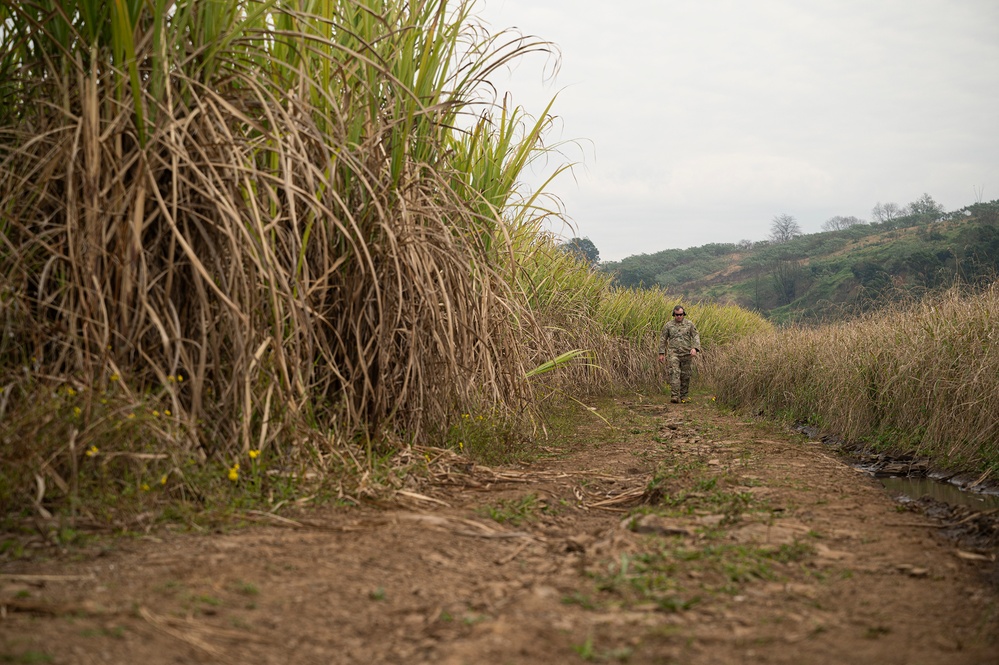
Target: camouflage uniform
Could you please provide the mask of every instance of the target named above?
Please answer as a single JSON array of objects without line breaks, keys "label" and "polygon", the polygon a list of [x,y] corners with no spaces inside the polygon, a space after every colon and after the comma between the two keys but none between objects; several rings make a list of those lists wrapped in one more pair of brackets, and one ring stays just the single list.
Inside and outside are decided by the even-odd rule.
[{"label": "camouflage uniform", "polygon": [[692,357],[689,352],[692,348],[700,352],[700,343],[699,334],[694,324],[689,320],[678,321],[671,319],[662,330],[660,336],[659,354],[666,354],[669,371],[669,382],[671,389],[671,399],[685,399],[688,393],[691,374]]}]

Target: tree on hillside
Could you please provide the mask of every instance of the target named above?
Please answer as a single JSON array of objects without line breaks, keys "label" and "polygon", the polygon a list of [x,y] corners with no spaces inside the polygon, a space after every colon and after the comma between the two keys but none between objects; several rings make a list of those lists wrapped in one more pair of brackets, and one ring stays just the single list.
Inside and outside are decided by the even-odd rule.
[{"label": "tree on hillside", "polygon": [[824,222],[821,228],[824,231],[834,231],[843,230],[858,225],[866,224],[866,221],[854,216],[835,216]]},{"label": "tree on hillside", "polygon": [[600,261],[599,251],[592,241],[587,237],[581,238],[575,237],[559,246],[564,251],[575,256],[579,261],[587,263],[592,267],[597,265]]},{"label": "tree on hillside", "polygon": [[791,303],[796,297],[799,285],[804,275],[801,262],[779,253],[771,262],[769,267],[773,286],[778,305],[786,305]]},{"label": "tree on hillside", "polygon": [[803,235],[801,227],[793,216],[784,213],[774,217],[771,224],[770,243],[773,247],[769,264],[769,271],[773,281],[773,286],[778,305],[786,305],[794,300],[802,274],[800,261],[793,257],[787,247],[783,247],[786,243],[795,238]]},{"label": "tree on hillside", "polygon": [[872,218],[875,222],[882,223],[890,222],[897,219],[903,215],[903,210],[898,204],[890,202],[882,204],[878,201],[872,210]]},{"label": "tree on hillside", "polygon": [[771,224],[771,232],[769,238],[775,244],[785,243],[794,238],[803,235],[801,227],[793,216],[784,213],[774,217]]},{"label": "tree on hillside", "polygon": [[944,213],[944,207],[933,199],[928,193],[924,193],[919,199],[908,204],[906,211],[907,215],[917,216],[928,221],[935,221],[941,217]]}]

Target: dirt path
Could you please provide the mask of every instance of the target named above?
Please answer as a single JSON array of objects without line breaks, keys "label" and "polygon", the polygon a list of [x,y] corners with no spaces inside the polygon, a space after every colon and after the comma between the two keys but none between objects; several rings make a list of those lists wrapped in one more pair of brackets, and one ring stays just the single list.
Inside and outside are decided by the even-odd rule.
[{"label": "dirt path", "polygon": [[518,469],[455,469],[440,482],[401,497],[397,507],[343,511],[311,511],[221,534],[171,534],[106,542],[100,547],[0,563],[0,663],[345,663],[544,664],[583,662],[672,663],[999,663],[999,573],[993,551],[970,551],[940,536],[940,523],[917,513],[902,511],[875,481],[837,460],[821,444],[723,414],[703,395],[687,406],[637,396],[599,402],[613,430],[594,417],[581,427],[569,451]]}]

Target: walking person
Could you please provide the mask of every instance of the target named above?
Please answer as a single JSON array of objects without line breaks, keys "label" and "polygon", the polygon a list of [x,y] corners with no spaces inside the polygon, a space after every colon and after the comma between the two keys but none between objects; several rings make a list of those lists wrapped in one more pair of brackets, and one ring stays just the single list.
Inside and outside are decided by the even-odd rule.
[{"label": "walking person", "polygon": [[673,308],[673,317],[661,330],[658,358],[660,362],[668,362],[668,372],[672,403],[687,402],[691,372],[692,360],[700,351],[700,343],[699,334],[694,323],[685,317],[685,309],[678,305]]}]

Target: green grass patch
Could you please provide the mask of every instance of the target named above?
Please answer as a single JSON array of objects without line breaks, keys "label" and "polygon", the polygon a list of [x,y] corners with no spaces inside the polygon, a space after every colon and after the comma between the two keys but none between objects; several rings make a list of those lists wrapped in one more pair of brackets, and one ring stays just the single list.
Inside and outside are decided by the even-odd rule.
[{"label": "green grass patch", "polygon": [[517,526],[523,523],[536,521],[543,514],[556,514],[559,509],[546,501],[538,498],[536,494],[531,493],[516,499],[503,499],[493,504],[477,508],[477,513],[502,524],[506,523]]},{"label": "green grass patch", "polygon": [[16,665],[35,665],[54,662],[52,657],[44,652],[33,650],[29,650],[18,654],[0,654],[0,662],[4,663],[8,663]]}]

